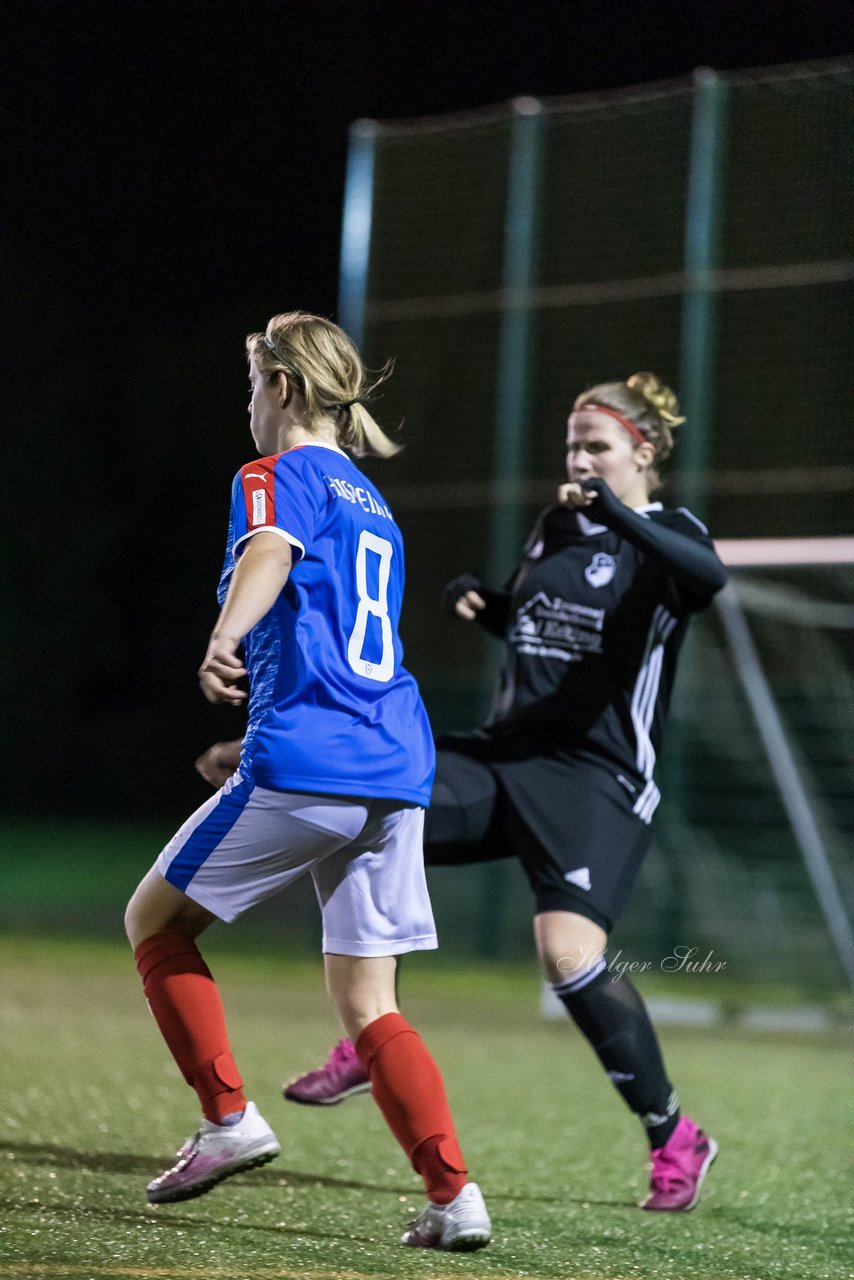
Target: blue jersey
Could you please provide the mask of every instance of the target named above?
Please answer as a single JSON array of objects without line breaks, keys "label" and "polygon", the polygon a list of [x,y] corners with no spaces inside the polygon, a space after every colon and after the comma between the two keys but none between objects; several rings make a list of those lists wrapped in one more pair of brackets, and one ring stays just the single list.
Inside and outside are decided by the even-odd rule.
[{"label": "blue jersey", "polygon": [[403,668],[398,626],[404,583],[403,540],[385,500],[347,455],[332,446],[308,444],[244,465],[234,480],[226,560],[218,591],[223,603],[237,558],[248,539],[261,530],[279,535],[292,546],[293,565],[283,591],[267,615],[250,632],[243,643],[250,684],[248,724],[239,771],[252,782],[270,789],[391,798],[428,805],[435,762],[429,722],[414,678]]}]

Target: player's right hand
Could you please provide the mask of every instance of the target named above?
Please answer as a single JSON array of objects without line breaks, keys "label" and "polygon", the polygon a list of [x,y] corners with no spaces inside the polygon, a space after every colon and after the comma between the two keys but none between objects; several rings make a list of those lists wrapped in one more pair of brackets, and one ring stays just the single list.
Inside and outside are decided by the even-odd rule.
[{"label": "player's right hand", "polygon": [[587,489],[583,483],[573,482],[559,485],[557,496],[560,504],[574,510],[582,509],[590,505],[595,499],[597,495],[596,491]]},{"label": "player's right hand", "polygon": [[454,579],[445,586],[441,595],[441,606],[444,612],[472,621],[479,612],[486,607],[486,602],[480,593],[482,586],[480,575],[474,572],[467,572]]},{"label": "player's right hand", "polygon": [[454,608],[456,615],[465,620],[471,621],[475,619],[478,613],[486,607],[486,602],[480,594],[473,590],[469,590],[456,601]]},{"label": "player's right hand", "polygon": [[247,693],[237,687],[237,681],[246,676],[247,672],[236,652],[240,642],[230,637],[213,635],[211,638],[205,658],[198,673],[203,695],[212,703],[229,703],[233,705],[240,705],[247,699]]},{"label": "player's right hand", "polygon": [[218,742],[209,747],[195,762],[196,771],[215,789],[221,787],[236,770],[239,764],[242,742],[241,738],[233,741]]}]

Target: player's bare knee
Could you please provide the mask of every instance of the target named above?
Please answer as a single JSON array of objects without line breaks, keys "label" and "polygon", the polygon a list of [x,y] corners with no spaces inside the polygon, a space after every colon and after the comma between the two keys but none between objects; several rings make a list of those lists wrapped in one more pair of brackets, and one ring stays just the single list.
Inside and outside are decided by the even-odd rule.
[{"label": "player's bare knee", "polygon": [[134,949],[148,938],[159,932],[172,931],[185,933],[195,939],[215,918],[211,913],[164,880],[156,869],[152,869],[143,879],[132,896],[125,911],[124,924],[128,939]]},{"label": "player's bare knee", "polygon": [[146,878],[137,887],[130,899],[125,910],[124,919],[125,932],[129,942],[134,949],[155,930],[147,928],[147,909]]},{"label": "player's bare knee", "polygon": [[593,921],[576,913],[567,911],[549,911],[540,913],[535,917],[534,926],[538,953],[546,978],[553,983],[565,980],[575,974],[579,974],[593,967],[604,953],[607,943],[607,935],[604,929]]},{"label": "player's bare knee", "polygon": [[133,910],[133,897],[128,903],[124,915],[124,930],[126,936],[132,947],[136,945],[134,940],[135,932],[135,918]]}]

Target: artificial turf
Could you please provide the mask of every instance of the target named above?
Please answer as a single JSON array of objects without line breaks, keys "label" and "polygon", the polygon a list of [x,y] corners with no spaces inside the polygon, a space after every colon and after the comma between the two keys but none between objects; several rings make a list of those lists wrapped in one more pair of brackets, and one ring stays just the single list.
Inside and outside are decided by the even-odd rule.
[{"label": "artificial turf", "polygon": [[401,1229],[422,1204],[420,1187],[368,1096],[328,1109],[296,1107],[281,1101],[280,1080],[317,1064],[340,1033],[324,992],[319,963],[219,950],[214,935],[206,948],[225,998],[235,1051],[250,1092],[283,1143],[280,1159],[188,1203],[154,1208],[145,1203],[144,1184],[165,1166],[198,1119],[194,1096],[181,1081],[147,1012],[129,954],[119,943],[47,940],[7,935],[1,942],[0,1027],[4,1084],[0,1151],[0,1277],[163,1278],[167,1280],[253,1280],[296,1277],[356,1280],[362,1276],[640,1278],[834,1279],[854,1275],[850,1125],[854,1116],[850,1037],[664,1029],[667,1061],[687,1109],[719,1140],[721,1150],[700,1205],[690,1215],[647,1215],[635,1207],[646,1185],[643,1135],[599,1070],[590,1049],[569,1026],[541,1019],[533,970],[445,968],[429,955],[412,962],[405,975],[404,1003],[443,1068],[472,1175],[483,1187],[494,1221],[494,1242],[480,1254],[459,1256],[407,1249],[396,1243]]}]

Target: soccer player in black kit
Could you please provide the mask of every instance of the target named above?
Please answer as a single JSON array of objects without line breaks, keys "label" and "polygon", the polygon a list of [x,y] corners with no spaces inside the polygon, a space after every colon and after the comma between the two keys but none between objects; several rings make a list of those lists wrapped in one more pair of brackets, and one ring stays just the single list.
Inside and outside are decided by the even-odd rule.
[{"label": "soccer player in black kit", "polygon": [[[654,771],[681,643],[691,615],[707,606],[726,578],[705,527],[683,507],[671,511],[649,497],[659,486],[657,466],[671,453],[673,429],[682,422],[674,393],[650,373],[589,388],[576,401],[568,421],[567,482],[558,489],[558,502],[541,515],[524,549],[520,565],[505,591],[489,590],[471,573],[446,587],[445,606],[463,620],[475,621],[506,642],[506,656],[492,717],[480,731],[438,737],[438,763],[425,833],[426,864],[449,865],[515,854],[527,874],[535,899],[534,933],[544,973],[625,1101],[645,1127],[651,1150],[651,1189],[642,1207],[652,1210],[688,1210],[696,1204],[707,1169],[717,1152],[716,1144],[679,1108],[644,1001],[629,979],[608,974],[605,952],[608,938],[650,842],[650,823],[659,800]],[[369,1087],[348,1041],[337,1045],[324,1067],[288,1084],[284,1096],[299,1102],[328,1105]],[[209,752],[198,764],[203,773],[214,768]]]}]

